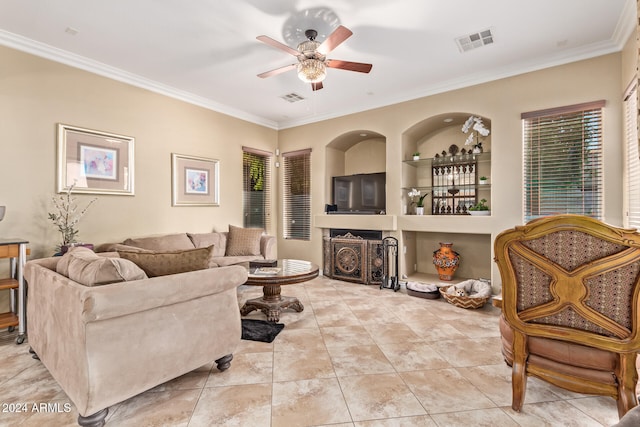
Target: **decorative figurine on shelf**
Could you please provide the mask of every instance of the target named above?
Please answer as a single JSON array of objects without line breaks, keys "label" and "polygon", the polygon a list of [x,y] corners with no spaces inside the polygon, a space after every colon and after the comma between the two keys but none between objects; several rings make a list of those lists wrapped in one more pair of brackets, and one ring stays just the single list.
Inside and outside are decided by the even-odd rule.
[{"label": "decorative figurine on shelf", "polygon": [[433,262],[439,275],[439,279],[445,281],[451,281],[456,270],[460,263],[460,255],[455,251],[452,248],[453,243],[447,242],[440,242],[440,248],[433,252]]},{"label": "decorative figurine on shelf", "polygon": [[62,242],[56,248],[57,253],[65,252],[68,247],[77,243],[76,238],[78,232],[76,225],[92,204],[98,200],[95,198],[91,199],[84,209],[79,212],[77,210],[76,199],[71,196],[75,183],[67,189],[66,194],[52,197],[52,201],[54,206],[57,211],[53,213],[49,212],[48,217],[58,229],[62,237]]},{"label": "decorative figurine on shelf", "polygon": [[481,137],[485,137],[490,134],[490,130],[486,128],[480,117],[475,116],[471,115],[464,124],[461,131],[465,134],[471,132],[465,141],[465,145],[473,145],[472,151],[475,155],[483,152],[482,141]]},{"label": "decorative figurine on shelf", "polygon": [[411,200],[411,205],[416,204],[416,215],[424,215],[424,200],[429,193],[428,192],[421,196],[421,191],[413,188],[407,193]]}]

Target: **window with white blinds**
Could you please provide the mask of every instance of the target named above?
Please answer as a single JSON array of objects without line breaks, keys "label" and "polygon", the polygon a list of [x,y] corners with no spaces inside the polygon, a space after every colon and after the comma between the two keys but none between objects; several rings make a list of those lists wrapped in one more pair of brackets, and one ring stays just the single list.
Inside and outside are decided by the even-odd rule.
[{"label": "window with white blinds", "polygon": [[310,240],[311,227],[311,150],[312,149],[283,153],[283,237],[287,239]]},{"label": "window with white blinds", "polygon": [[603,174],[602,153],[602,111],[605,101],[598,101],[589,103],[538,111],[523,113],[524,171],[524,218],[525,222],[538,217],[566,213],[580,214],[602,219],[603,192],[602,179]]},{"label": "window with white blinds", "polygon": [[269,229],[271,218],[269,206],[270,206],[271,165],[270,158],[272,153],[247,147],[243,147],[243,221],[244,227],[251,228],[261,228],[265,230]]},{"label": "window with white blinds", "polygon": [[624,102],[625,126],[626,156],[627,203],[626,226],[640,229],[640,160],[638,146],[638,111],[637,84],[635,84],[626,92]]}]

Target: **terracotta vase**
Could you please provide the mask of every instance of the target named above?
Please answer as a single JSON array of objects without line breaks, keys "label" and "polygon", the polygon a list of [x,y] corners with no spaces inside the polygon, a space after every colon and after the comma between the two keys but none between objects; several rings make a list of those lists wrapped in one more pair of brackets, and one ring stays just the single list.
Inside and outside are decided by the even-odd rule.
[{"label": "terracotta vase", "polygon": [[449,281],[453,279],[454,273],[458,267],[460,262],[460,255],[455,251],[452,248],[453,243],[440,242],[440,248],[433,252],[433,262],[439,275],[439,280]]}]

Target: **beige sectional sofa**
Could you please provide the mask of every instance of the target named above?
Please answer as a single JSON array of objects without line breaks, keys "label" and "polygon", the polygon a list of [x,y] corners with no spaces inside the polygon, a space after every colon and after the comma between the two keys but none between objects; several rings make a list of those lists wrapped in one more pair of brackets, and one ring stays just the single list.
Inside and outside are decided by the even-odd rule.
[{"label": "beige sectional sofa", "polygon": [[247,268],[228,264],[275,256],[275,237],[257,235],[260,254],[244,255],[233,246],[233,239],[240,235],[233,232],[228,233],[208,233],[197,235],[177,234],[139,239],[129,239],[121,244],[103,245],[101,249],[117,249],[121,252],[96,253],[84,247],[73,248],[63,256],[28,261],[25,267],[25,277],[28,283],[27,324],[28,341],[34,352],[75,405],[79,413],[78,424],[85,426],[100,426],[104,424],[109,407],[215,360],[219,370],[227,369],[241,337],[241,325],[236,288],[247,281]]},{"label": "beige sectional sofa", "polygon": [[128,251],[126,252],[164,252],[183,251],[198,248],[204,248],[213,246],[210,266],[224,266],[262,259],[277,259],[277,249],[275,236],[263,234],[262,230],[229,226],[229,232],[193,233],[179,233],[128,239],[120,243],[113,243],[103,244],[96,247],[96,252]]}]

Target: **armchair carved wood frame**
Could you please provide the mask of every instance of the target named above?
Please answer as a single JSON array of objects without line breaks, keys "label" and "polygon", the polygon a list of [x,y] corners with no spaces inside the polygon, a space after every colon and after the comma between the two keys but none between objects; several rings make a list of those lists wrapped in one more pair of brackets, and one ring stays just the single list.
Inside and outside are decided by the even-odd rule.
[{"label": "armchair carved wood frame", "polygon": [[637,380],[636,357],[640,347],[639,310],[640,234],[634,231],[610,226],[591,218],[577,215],[558,215],[538,219],[498,234],[494,243],[495,258],[502,280],[502,315],[500,321],[503,357],[512,368],[512,408],[519,412],[524,404],[527,376],[534,376],[560,387],[579,393],[610,396],[616,399],[620,418],[637,404],[636,387]]}]

